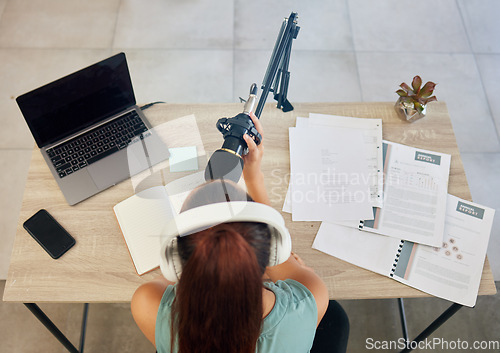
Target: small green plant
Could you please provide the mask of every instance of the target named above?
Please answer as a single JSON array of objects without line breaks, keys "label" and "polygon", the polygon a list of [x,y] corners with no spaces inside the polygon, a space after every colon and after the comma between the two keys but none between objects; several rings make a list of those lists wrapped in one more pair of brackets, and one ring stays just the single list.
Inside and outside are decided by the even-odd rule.
[{"label": "small green plant", "polygon": [[413,79],[412,83],[412,87],[409,87],[404,81],[400,86],[402,89],[397,90],[396,92],[400,97],[401,101],[409,105],[413,104],[414,109],[420,113],[422,113],[425,108],[426,104],[433,101],[437,101],[436,97],[431,95],[435,88],[436,84],[430,81],[428,82],[422,87],[422,81],[421,77],[417,75]]}]

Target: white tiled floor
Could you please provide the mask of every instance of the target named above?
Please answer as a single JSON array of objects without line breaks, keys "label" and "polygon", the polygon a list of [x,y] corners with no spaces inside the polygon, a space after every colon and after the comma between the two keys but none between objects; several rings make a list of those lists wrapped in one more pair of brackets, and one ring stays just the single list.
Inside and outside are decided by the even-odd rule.
[{"label": "white tiled floor", "polygon": [[493,55],[491,54],[477,54],[475,57],[479,70],[490,109],[496,125],[497,133],[500,134],[500,102],[498,99],[498,90],[500,79],[500,54]]},{"label": "white tiled floor", "polygon": [[357,54],[363,99],[367,101],[389,101],[394,95],[393,87],[397,87],[402,81],[410,83],[414,72],[418,72],[424,81],[431,80],[437,83],[435,93],[438,100],[446,102],[451,118],[460,152],[500,152],[500,145],[497,133],[473,54],[413,53],[385,53],[363,52]]},{"label": "white tiled floor", "polygon": [[17,0],[15,1],[7,1],[0,23],[0,46],[4,48],[8,47],[21,48],[109,48],[112,43],[116,21],[116,15],[120,5],[120,0],[95,1],[37,0]]},{"label": "white tiled floor", "polygon": [[[0,148],[33,148],[34,141],[18,108],[15,99],[19,95],[58,78],[65,73],[70,73],[110,55],[111,51],[107,49],[48,49],[26,48],[4,48],[0,45],[0,102],[3,112],[1,119],[2,125],[0,132]],[[0,17],[0,28],[2,22]]]},{"label": "white tiled floor", "polygon": [[353,47],[347,2],[341,1],[307,0],[279,1],[256,0],[252,1],[235,0],[235,21],[234,25],[235,47],[239,49],[273,49],[282,19],[294,11],[298,13],[300,26],[299,39],[292,44],[294,49],[320,51],[328,50],[335,51],[352,51]]},{"label": "white tiled floor", "polygon": [[461,157],[466,170],[471,192],[475,201],[496,209],[496,215],[493,226],[493,232],[490,241],[488,252],[488,257],[491,265],[495,270],[496,280],[500,280],[499,274],[500,264],[500,235],[498,237],[500,226],[500,153],[462,153]]},{"label": "white tiled floor", "polygon": [[141,102],[162,101],[181,103],[210,102],[232,102],[233,88],[232,78],[233,74],[233,50],[221,49],[127,49],[126,52],[133,83],[137,101]]},{"label": "white tiled floor", "polygon": [[[311,0],[307,1],[227,0],[218,1],[200,0],[182,1],[168,0],[0,0],[0,106],[2,110],[0,136],[0,164],[5,172],[0,179],[0,279],[5,278],[10,248],[14,234],[33,142],[15,102],[15,97],[27,91],[120,51],[126,52],[138,101],[197,102],[237,102],[239,97],[247,95],[250,84],[262,80],[282,19],[294,11],[299,12],[300,33],[294,44],[290,65],[291,77],[289,96],[290,101],[396,101],[395,91],[401,82],[410,82],[415,74],[438,83],[435,93],[439,100],[447,103],[474,200],[500,211],[500,102],[497,98],[500,87],[500,3],[496,0],[423,0],[415,2],[396,0]],[[488,252],[496,277],[500,281],[500,215],[497,215]],[[359,314],[360,321],[368,313],[367,309]]]},{"label": "white tiled floor", "polygon": [[462,17],[466,27],[472,49],[474,53],[500,53],[500,42],[499,38],[500,28],[500,23],[498,20],[498,16],[499,12],[498,5],[494,0],[489,0],[485,1],[481,0],[458,0],[457,2],[461,11]]},{"label": "white tiled floor", "polygon": [[465,29],[455,0],[442,0],[437,2],[432,0],[423,0],[411,5],[406,1],[393,0],[379,1],[375,4],[369,0],[350,0],[349,5],[355,49],[359,51],[385,52],[436,53],[457,53],[470,51]]},{"label": "white tiled floor", "polygon": [[146,3],[139,0],[124,0],[121,5],[113,43],[113,47],[130,48],[194,49],[231,49],[233,44],[233,16],[234,12],[232,0],[221,0],[217,1],[205,0],[190,1],[160,0],[153,0]]}]

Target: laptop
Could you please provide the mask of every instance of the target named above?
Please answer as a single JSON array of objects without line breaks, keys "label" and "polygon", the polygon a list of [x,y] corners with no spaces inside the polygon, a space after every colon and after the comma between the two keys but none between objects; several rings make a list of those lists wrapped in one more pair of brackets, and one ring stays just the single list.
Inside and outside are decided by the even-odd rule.
[{"label": "laptop", "polygon": [[48,166],[68,203],[73,205],[168,158],[168,148],[154,131],[136,102],[125,54],[119,53],[109,58],[24,94],[15,99],[35,140]]}]

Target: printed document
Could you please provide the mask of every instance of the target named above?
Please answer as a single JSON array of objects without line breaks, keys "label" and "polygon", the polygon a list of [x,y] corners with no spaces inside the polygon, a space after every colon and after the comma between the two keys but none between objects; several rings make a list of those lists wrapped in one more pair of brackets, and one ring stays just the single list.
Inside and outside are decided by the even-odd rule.
[{"label": "printed document", "polygon": [[369,219],[373,218],[369,186],[370,176],[366,161],[366,151],[362,132],[354,129],[342,129],[342,130],[308,127],[297,128],[289,127],[290,141],[291,187],[292,215],[293,221],[321,221],[354,220],[363,215],[362,219]]},{"label": "printed document", "polygon": [[432,246],[440,246],[443,239],[443,233],[451,155],[411,147],[391,142],[384,141],[383,149],[384,157],[384,207],[374,209],[374,220],[363,221],[359,228],[364,230]]},{"label": "printed document", "polygon": [[[468,306],[475,305],[493,221],[495,210],[449,195],[444,239],[441,247],[432,247],[406,242],[394,272],[393,278],[399,281],[431,294]],[[404,248],[408,247],[406,253]]]},{"label": "printed document", "polygon": [[396,238],[363,232],[357,229],[323,222],[321,225],[312,247],[326,253],[353,264],[386,276],[435,296],[471,307],[475,305],[493,221],[495,210],[453,196],[448,194],[444,233],[444,239],[440,247],[432,247]]},{"label": "printed document", "polygon": [[363,134],[363,142],[366,147],[366,161],[370,175],[370,194],[373,207],[383,207],[383,165],[382,142],[382,119],[371,119],[329,115],[310,113],[308,121],[309,126],[314,127],[326,127],[338,130],[347,129],[353,129],[361,130]]},{"label": "printed document", "polygon": [[[371,201],[373,207],[383,207],[383,165],[382,142],[382,119],[368,119],[329,115],[310,113],[309,118],[297,117],[296,124],[296,128],[309,127],[317,127],[330,128],[339,130],[346,129],[355,129],[363,131],[363,139],[366,149],[366,161],[370,175],[370,179],[369,184]],[[292,208],[290,196],[290,187],[287,191],[282,211],[292,214]],[[357,222],[354,220],[355,225],[357,228]]]}]

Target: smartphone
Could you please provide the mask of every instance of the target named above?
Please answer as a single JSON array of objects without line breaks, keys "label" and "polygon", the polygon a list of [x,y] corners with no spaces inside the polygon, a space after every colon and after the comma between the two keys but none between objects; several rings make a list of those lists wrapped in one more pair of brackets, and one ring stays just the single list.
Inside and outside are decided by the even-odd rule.
[{"label": "smartphone", "polygon": [[44,209],[43,208],[23,223],[23,226],[27,231],[43,248],[52,258],[56,259],[60,257],[75,244],[75,240],[50,214]]}]

